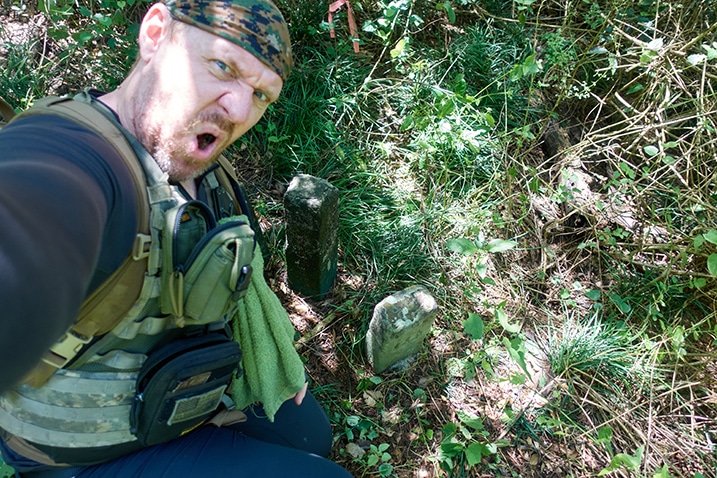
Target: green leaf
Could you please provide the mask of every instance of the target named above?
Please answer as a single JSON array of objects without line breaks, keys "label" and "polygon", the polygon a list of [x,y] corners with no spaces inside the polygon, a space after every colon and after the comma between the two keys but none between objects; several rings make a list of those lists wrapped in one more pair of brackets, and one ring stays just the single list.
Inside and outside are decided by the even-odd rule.
[{"label": "green leaf", "polygon": [[413,126],[414,122],[413,116],[412,114],[408,114],[404,119],[399,129],[399,131],[403,132],[407,130]]},{"label": "green leaf", "polygon": [[461,422],[462,423],[476,431],[481,432],[485,430],[484,424],[481,418],[467,413],[462,411],[458,411],[457,415]]},{"label": "green leaf", "polygon": [[623,162],[619,164],[619,168],[625,175],[626,176],[631,179],[635,179],[636,175],[634,169],[630,167],[627,163]]},{"label": "green leaf", "polygon": [[442,4],[443,11],[444,10],[445,11],[448,17],[451,24],[455,24],[456,20],[456,17],[454,9],[452,7],[451,2],[447,1]]},{"label": "green leaf", "polygon": [[588,298],[595,301],[599,300],[601,298],[601,294],[600,290],[594,289],[590,289],[585,292],[584,295]]},{"label": "green leaf", "polygon": [[464,238],[459,238],[450,240],[446,244],[446,248],[452,251],[460,253],[466,255],[470,255],[476,253],[478,249],[474,242],[468,239]]},{"label": "green leaf", "polygon": [[402,39],[397,42],[397,43],[395,47],[390,51],[391,58],[396,58],[404,54],[406,49],[407,43],[406,39]]},{"label": "green leaf", "polygon": [[624,313],[629,313],[631,310],[631,306],[621,297],[617,294],[610,294],[610,298],[615,305]]},{"label": "green leaf", "polygon": [[717,254],[712,254],[708,255],[707,264],[709,273],[713,276],[717,276]]},{"label": "green leaf", "polygon": [[653,476],[653,478],[671,478],[667,464],[664,464],[662,468],[657,470]]},{"label": "green leaf", "polygon": [[695,288],[699,289],[703,287],[707,284],[707,280],[704,278],[694,278],[691,282],[694,288]]},{"label": "green leaf", "polygon": [[656,38],[652,40],[646,45],[647,49],[654,52],[658,52],[659,51],[663,48],[664,44],[664,40],[661,38]]},{"label": "green leaf", "polygon": [[599,428],[598,431],[598,437],[597,441],[600,443],[609,443],[612,441],[613,433],[612,428],[606,425]]},{"label": "green leaf", "polygon": [[509,319],[503,308],[497,308],[494,313],[495,318],[497,319],[499,323],[507,332],[512,333],[516,333],[520,331],[521,327],[520,323],[512,324],[509,321]]},{"label": "green leaf", "polygon": [[655,156],[659,154],[659,150],[656,146],[652,145],[648,145],[643,148],[645,153],[649,156],[651,157]]},{"label": "green leaf", "polygon": [[640,56],[640,62],[644,65],[648,64],[657,56],[655,52],[650,50],[645,50]]},{"label": "green leaf", "polygon": [[476,267],[476,272],[479,278],[481,279],[485,279],[487,275],[487,265],[483,263],[479,263]]},{"label": "green leaf", "polygon": [[483,444],[477,443],[473,443],[465,449],[465,455],[468,462],[469,467],[472,467],[481,462],[482,458],[490,454],[489,450]]},{"label": "green leaf", "polygon": [[486,122],[491,128],[495,126],[496,122],[495,118],[489,113],[487,112],[483,114],[483,117]]},{"label": "green leaf", "polygon": [[442,453],[448,456],[456,456],[461,454],[465,450],[465,446],[461,443],[451,442],[443,442],[440,446]]},{"label": "green leaf", "polygon": [[713,42],[712,45],[706,44],[702,44],[702,48],[706,51],[708,55],[708,59],[712,59],[717,58],[717,42]]},{"label": "green leaf", "polygon": [[692,54],[687,57],[687,61],[690,65],[695,66],[701,63],[707,59],[707,56],[703,54]]},{"label": "green leaf", "polygon": [[499,239],[493,239],[486,244],[486,250],[490,253],[500,253],[512,249],[516,247],[518,243],[516,241]]},{"label": "green leaf", "polygon": [[630,471],[637,469],[641,464],[644,451],[644,447],[642,446],[636,450],[635,456],[623,453],[615,455],[612,459],[610,465],[599,472],[598,476],[603,476],[624,466],[626,468]]},{"label": "green leaf", "polygon": [[378,31],[378,27],[371,21],[367,19],[362,26],[362,31],[369,33],[374,33]]},{"label": "green leaf", "polygon": [[484,331],[484,323],[481,317],[477,314],[473,313],[469,313],[469,316],[467,320],[462,323],[467,334],[468,334],[475,340],[479,340],[483,337]]},{"label": "green leaf", "polygon": [[510,340],[504,337],[503,339],[503,343],[506,347],[511,357],[521,368],[529,378],[531,376],[528,370],[525,358],[525,345],[520,337],[516,337]]},{"label": "green leaf", "polygon": [[700,249],[706,240],[704,236],[704,235],[701,234],[696,236],[693,239],[693,245],[696,249]]},{"label": "green leaf", "polygon": [[70,35],[67,29],[63,27],[59,27],[57,28],[48,29],[48,31],[47,32],[49,36],[55,40],[61,40],[66,38]]},{"label": "green leaf", "polygon": [[713,244],[717,245],[717,231],[713,229],[711,229],[706,233],[704,235],[704,239]]},{"label": "green leaf", "polygon": [[92,17],[96,20],[102,25],[105,27],[108,27],[112,25],[112,18],[106,15],[99,13],[97,13]]},{"label": "green leaf", "polygon": [[386,478],[392,475],[393,471],[393,466],[390,464],[386,463],[382,463],[378,468],[379,473],[382,477]]},{"label": "green leaf", "polygon": [[457,424],[453,422],[449,422],[443,427],[442,431],[444,435],[448,438],[456,434],[457,428]]},{"label": "green leaf", "polygon": [[523,72],[524,76],[535,74],[542,70],[542,64],[540,59],[536,61],[534,53],[526,58],[523,64]]},{"label": "green leaf", "polygon": [[80,45],[85,43],[93,38],[93,34],[87,31],[81,31],[71,36],[80,44]]},{"label": "green leaf", "polygon": [[419,15],[413,14],[409,17],[409,21],[412,26],[417,27],[417,28],[422,26],[425,22],[422,17],[419,16]]},{"label": "green leaf", "polygon": [[640,83],[637,83],[629,89],[626,93],[628,95],[644,90],[644,86]]}]

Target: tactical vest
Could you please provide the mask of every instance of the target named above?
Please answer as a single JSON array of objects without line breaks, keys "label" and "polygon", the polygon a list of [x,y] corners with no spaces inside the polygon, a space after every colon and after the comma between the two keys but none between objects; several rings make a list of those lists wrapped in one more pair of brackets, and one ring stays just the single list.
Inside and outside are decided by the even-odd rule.
[{"label": "tactical vest", "polygon": [[[111,111],[85,93],[73,99],[47,98],[19,115],[53,114],[75,121],[102,136],[114,147],[132,172],[138,204],[139,227],[131,253],[112,276],[85,299],[77,321],[52,348],[22,384],[0,397],[0,431],[6,442],[18,441],[49,456],[45,463],[102,461],[113,456],[100,453],[94,460],[91,450],[135,447],[137,439],[130,427],[130,408],[136,397],[138,375],[149,354],[161,346],[187,334],[199,335],[222,330],[247,285],[255,246],[254,232],[250,221],[253,217],[231,165],[225,158],[200,181],[199,194],[203,201],[188,199],[177,186],[171,185],[150,154],[119,124]],[[72,454],[54,452],[81,449],[83,460],[67,459]],[[30,458],[38,460],[36,452]]]}]

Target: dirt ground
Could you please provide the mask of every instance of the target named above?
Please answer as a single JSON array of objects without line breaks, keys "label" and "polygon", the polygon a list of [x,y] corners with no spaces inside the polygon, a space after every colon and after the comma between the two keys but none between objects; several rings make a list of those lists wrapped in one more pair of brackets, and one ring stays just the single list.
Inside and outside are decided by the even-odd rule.
[{"label": "dirt ground", "polygon": [[[376,466],[368,468],[358,456],[369,451],[372,444],[388,443],[394,476],[421,478],[439,476],[511,476],[534,477],[595,476],[609,461],[607,455],[596,457],[594,447],[566,437],[553,437],[537,432],[527,434],[524,424],[532,421],[549,396],[551,385],[539,387],[549,381],[547,366],[538,348],[533,348],[528,360],[532,381],[519,386],[496,377],[509,377],[520,374],[521,370],[505,353],[496,353],[497,360],[491,366],[495,380],[491,380],[479,370],[470,378],[460,366],[452,367],[468,354],[479,351],[482,345],[443,324],[440,314],[422,352],[410,364],[407,370],[382,373],[380,384],[367,380],[374,375],[365,358],[364,343],[347,344],[345,338],[356,333],[357,317],[333,315],[334,305],[343,298],[352,286],[351,274],[340,272],[332,293],[321,302],[305,299],[292,292],[286,285],[285,274],[277,262],[268,273],[270,283],[284,304],[295,327],[304,341],[299,350],[305,360],[316,394],[326,407],[334,425],[335,443],[332,458],[347,468],[356,476],[380,476]],[[485,440],[502,444],[497,454],[484,459],[485,465],[451,475],[441,468],[439,458],[444,424],[458,421],[460,412],[483,418]],[[346,432],[346,416],[357,416],[369,421],[367,437],[361,437],[354,428],[353,439]],[[514,410],[517,416],[508,419],[505,409]],[[322,323],[329,315],[330,323]]]},{"label": "dirt ground", "polygon": [[[507,296],[510,315],[521,322],[526,348],[525,361],[529,373],[526,381],[516,380],[523,372],[498,339],[475,341],[439,314],[423,350],[405,370],[383,373],[376,379],[365,357],[363,336],[371,316],[358,316],[357,312],[337,313],[337,307],[349,300],[361,300],[362,280],[340,267],[334,288],[322,302],[303,298],[289,289],[281,261],[270,260],[267,270],[268,281],[282,300],[299,335],[299,348],[313,382],[312,389],[325,406],[334,426],[335,444],[332,458],[358,476],[381,476],[377,465],[369,466],[366,459],[380,443],[388,443],[393,475],[401,478],[448,477],[594,477],[611,464],[611,458],[619,451],[631,454],[644,435],[651,445],[644,459],[650,463],[670,462],[670,474],[654,476],[689,478],[706,477],[717,478],[717,470],[700,465],[711,460],[694,460],[710,453],[710,443],[717,440],[717,388],[708,371],[717,369],[715,362],[704,367],[705,375],[699,377],[715,406],[688,414],[668,408],[650,411],[649,418],[643,418],[642,409],[654,407],[650,399],[634,395],[641,403],[619,405],[608,425],[615,431],[614,450],[594,438],[601,423],[594,423],[589,394],[575,412],[575,424],[566,424],[556,413],[570,395],[564,382],[553,376],[543,351],[544,328],[550,325],[550,311],[554,317],[565,317],[563,284],[581,283],[586,287],[599,287],[602,279],[593,272],[601,269],[593,254],[575,247],[584,233],[587,221],[614,221],[616,216],[627,217],[623,211],[608,211],[591,217],[543,207],[550,202],[535,196],[533,217],[536,241],[533,248],[502,255],[491,266],[510,279],[484,291],[486,302],[497,303]],[[466,415],[480,418],[480,430],[460,425],[457,436],[465,443],[488,443],[497,446],[474,467],[459,464],[456,458],[446,467],[445,425],[460,422]],[[246,172],[263,195],[280,202],[282,188],[279,184],[260,189],[265,178],[255,170]],[[573,291],[574,316],[588,316],[591,304],[580,291]],[[574,176],[583,181],[585,196],[576,200],[590,201],[591,177],[580,170]],[[612,471],[609,476],[636,476],[623,468]],[[535,150],[535,162],[540,162],[551,150]],[[278,224],[262,219],[270,234]],[[548,273],[561,280],[553,282],[538,278]],[[477,311],[485,317],[491,317],[491,311]],[[616,437],[620,434],[631,438],[622,442]],[[686,394],[701,392],[688,386]],[[715,345],[704,344],[706,353]],[[593,430],[590,434],[575,430]],[[654,468],[645,474],[653,476]]]}]

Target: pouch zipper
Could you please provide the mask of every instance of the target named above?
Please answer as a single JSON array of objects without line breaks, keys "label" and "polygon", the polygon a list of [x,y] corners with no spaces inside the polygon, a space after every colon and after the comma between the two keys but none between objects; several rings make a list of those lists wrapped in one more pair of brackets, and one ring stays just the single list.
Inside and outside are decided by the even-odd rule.
[{"label": "pouch zipper", "polygon": [[214,227],[207,232],[197,243],[192,250],[192,251],[184,264],[175,266],[175,272],[185,273],[190,268],[192,264],[204,247],[215,235],[220,233],[225,230],[229,229],[238,225],[248,225],[247,221],[239,220],[225,223]]},{"label": "pouch zipper", "polygon": [[[194,256],[198,245],[202,243],[209,233],[216,228],[216,220],[212,212],[206,204],[197,200],[191,200],[181,206],[175,218],[172,230],[173,240],[173,244],[177,239],[178,233],[181,222],[181,217],[188,207],[195,206],[200,210],[207,223],[207,232],[193,248],[187,261]],[[184,264],[177,264],[177,247],[173,247],[172,254],[172,266],[174,272],[184,272]]]}]

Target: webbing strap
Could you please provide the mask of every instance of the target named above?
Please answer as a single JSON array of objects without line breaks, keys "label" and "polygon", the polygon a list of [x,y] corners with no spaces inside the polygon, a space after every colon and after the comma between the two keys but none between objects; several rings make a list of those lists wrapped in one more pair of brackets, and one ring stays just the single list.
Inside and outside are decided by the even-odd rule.
[{"label": "webbing strap", "polygon": [[[147,265],[147,255],[144,250],[131,253],[113,274],[84,300],[78,319],[69,331],[47,352],[38,366],[25,378],[24,382],[36,387],[41,385],[58,369],[64,366],[94,337],[108,332],[124,317],[140,294]],[[145,175],[142,165],[136,160],[137,154],[109,110],[103,111],[88,102],[92,100],[75,101],[69,98],[50,97],[38,101],[33,107],[22,113],[18,117],[42,114],[57,115],[78,123],[95,132],[109,142],[123,159],[132,175],[138,206],[138,234],[144,241],[139,241],[144,249],[145,243],[144,238],[150,236],[148,200]]]}]

